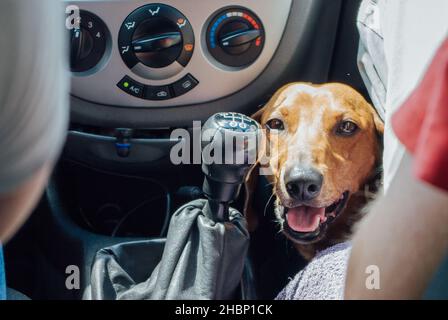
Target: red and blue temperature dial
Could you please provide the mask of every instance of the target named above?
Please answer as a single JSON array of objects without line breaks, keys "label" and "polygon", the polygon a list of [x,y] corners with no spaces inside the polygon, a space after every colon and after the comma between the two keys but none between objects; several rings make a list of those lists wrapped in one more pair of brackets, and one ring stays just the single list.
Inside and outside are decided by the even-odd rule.
[{"label": "red and blue temperature dial", "polygon": [[263,25],[260,19],[252,12],[246,9],[240,8],[228,8],[218,13],[212,20],[207,31],[207,43],[208,49],[212,56],[220,63],[226,66],[235,67],[244,67],[250,65],[258,58],[262,51],[265,40],[265,34]]}]

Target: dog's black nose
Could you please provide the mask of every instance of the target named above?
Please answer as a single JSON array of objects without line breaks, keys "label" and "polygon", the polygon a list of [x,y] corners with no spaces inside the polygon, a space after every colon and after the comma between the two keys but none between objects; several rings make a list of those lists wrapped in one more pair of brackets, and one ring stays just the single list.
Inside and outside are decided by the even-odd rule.
[{"label": "dog's black nose", "polygon": [[300,201],[308,201],[313,199],[317,197],[320,193],[322,186],[323,180],[323,176],[316,170],[312,168],[305,167],[299,166],[294,166],[288,170],[285,174],[285,184],[288,194],[293,198]]}]

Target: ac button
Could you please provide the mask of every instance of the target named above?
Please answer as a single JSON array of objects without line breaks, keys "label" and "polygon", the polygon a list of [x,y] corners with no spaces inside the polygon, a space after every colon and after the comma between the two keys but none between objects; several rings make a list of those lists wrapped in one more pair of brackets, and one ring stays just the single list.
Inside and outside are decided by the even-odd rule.
[{"label": "ac button", "polygon": [[142,98],[143,96],[143,90],[144,86],[127,76],[125,76],[117,85],[119,88],[127,93],[136,97]]}]

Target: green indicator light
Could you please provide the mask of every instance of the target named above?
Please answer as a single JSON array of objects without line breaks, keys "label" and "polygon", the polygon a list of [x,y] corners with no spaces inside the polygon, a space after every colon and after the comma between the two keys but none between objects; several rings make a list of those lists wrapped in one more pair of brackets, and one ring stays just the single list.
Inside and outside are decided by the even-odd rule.
[{"label": "green indicator light", "polygon": [[124,82],[123,85],[126,89],[127,88],[129,87],[129,83],[128,82]]}]

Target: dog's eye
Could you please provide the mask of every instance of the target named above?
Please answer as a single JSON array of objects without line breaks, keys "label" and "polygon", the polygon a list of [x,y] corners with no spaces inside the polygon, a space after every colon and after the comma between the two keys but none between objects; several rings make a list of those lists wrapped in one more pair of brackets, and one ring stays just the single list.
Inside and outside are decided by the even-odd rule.
[{"label": "dog's eye", "polygon": [[266,124],[266,125],[269,130],[277,130],[279,131],[284,130],[284,124],[281,120],[277,119],[270,119]]},{"label": "dog's eye", "polygon": [[353,122],[349,120],[345,120],[340,123],[336,131],[338,135],[348,136],[352,135],[358,130],[358,126]]}]

